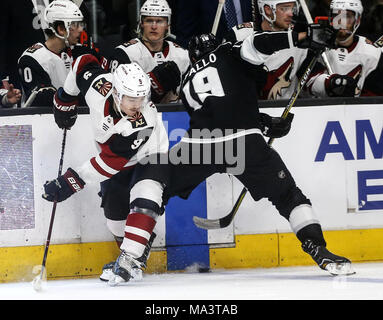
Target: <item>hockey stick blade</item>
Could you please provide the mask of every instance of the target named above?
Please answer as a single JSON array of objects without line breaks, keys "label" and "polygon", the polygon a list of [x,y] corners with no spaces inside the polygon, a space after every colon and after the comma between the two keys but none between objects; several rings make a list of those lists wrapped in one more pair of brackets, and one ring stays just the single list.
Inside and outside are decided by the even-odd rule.
[{"label": "hockey stick blade", "polygon": [[42,265],[35,265],[32,272],[39,275],[35,276],[32,282],[33,289],[38,292],[41,292],[46,287],[47,279],[46,268]]},{"label": "hockey stick blade", "polygon": [[208,230],[213,229],[219,229],[224,228],[230,225],[234,218],[247,192],[247,188],[243,188],[240,195],[235,204],[231,212],[227,215],[219,219],[205,219],[200,217],[194,216],[193,219],[194,222],[197,227]]},{"label": "hockey stick blade", "polygon": [[210,230],[211,229],[220,229],[221,227],[220,223],[220,219],[205,219],[197,216],[193,216],[193,221],[196,226],[202,229]]}]

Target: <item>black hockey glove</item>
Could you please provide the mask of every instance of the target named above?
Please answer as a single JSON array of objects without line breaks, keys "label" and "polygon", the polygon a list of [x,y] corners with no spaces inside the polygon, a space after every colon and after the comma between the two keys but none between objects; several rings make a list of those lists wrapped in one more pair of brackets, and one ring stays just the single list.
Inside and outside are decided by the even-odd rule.
[{"label": "black hockey glove", "polygon": [[289,112],[287,116],[284,120],[282,117],[272,117],[266,114],[262,113],[260,113],[260,119],[261,129],[264,136],[272,138],[279,138],[284,136],[288,134],[291,128],[291,123],[294,117],[294,114],[290,113]]},{"label": "black hockey glove", "polygon": [[74,124],[77,118],[77,113],[78,113],[77,109],[78,101],[77,97],[69,95],[60,87],[55,94],[53,99],[54,105],[53,110],[55,121],[59,128],[64,129],[70,129]]},{"label": "black hockey glove", "polygon": [[177,65],[174,61],[167,61],[155,67],[149,74],[151,81],[152,88],[156,93],[160,95],[168,92],[172,90],[175,91],[180,84],[181,80],[181,73]]},{"label": "black hockey glove", "polygon": [[73,169],[69,168],[68,169],[65,174],[60,176],[56,179],[50,181],[46,181],[44,185],[43,185],[45,193],[41,196],[46,200],[52,202],[56,199],[58,203],[65,200],[75,193],[83,189],[85,185],[85,183]]},{"label": "black hockey glove", "polygon": [[77,59],[79,56],[87,54],[90,54],[96,57],[99,62],[103,61],[102,60],[102,56],[94,49],[87,46],[81,45],[76,45],[71,49],[73,60]]},{"label": "black hockey glove", "polygon": [[321,51],[327,48],[334,48],[336,47],[335,43],[337,32],[332,26],[325,24],[314,24],[316,23],[307,25],[307,35],[304,40],[298,41],[297,46],[300,48],[307,48],[316,51]]},{"label": "black hockey glove", "polygon": [[332,75],[328,77],[325,81],[325,90],[329,97],[354,97],[357,85],[357,81],[352,77],[346,75],[332,74]]}]

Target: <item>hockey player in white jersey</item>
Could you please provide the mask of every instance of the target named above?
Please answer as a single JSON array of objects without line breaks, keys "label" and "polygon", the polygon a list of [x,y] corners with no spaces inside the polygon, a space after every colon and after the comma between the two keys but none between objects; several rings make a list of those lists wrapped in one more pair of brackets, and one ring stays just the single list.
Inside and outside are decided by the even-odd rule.
[{"label": "hockey player in white jersey", "polygon": [[154,104],[149,100],[150,90],[150,79],[138,64],[121,64],[112,75],[99,66],[98,61],[94,56],[87,54],[77,59],[68,75],[63,88],[59,88],[54,97],[55,120],[59,127],[68,129],[75,123],[76,107],[76,97],[81,92],[84,96],[89,107],[96,143],[100,151],[78,168],[68,168],[65,174],[45,183],[43,198],[49,201],[54,201],[56,195],[58,202],[63,201],[90,183],[111,182],[113,177],[117,177],[118,187],[111,188],[106,184],[104,188],[109,192],[117,191],[120,197],[114,205],[117,211],[114,216],[106,215],[108,228],[114,236],[121,240],[121,254],[118,258],[113,270],[105,280],[115,283],[141,277],[141,267],[145,265],[147,252],[146,248],[150,240],[157,219],[162,213],[162,197],[163,185],[159,181],[165,180],[160,176],[166,172],[156,169],[149,160],[167,152],[169,144],[166,131]]},{"label": "hockey player in white jersey", "polygon": [[254,25],[250,26],[242,26],[243,35],[241,35],[237,32],[243,42],[241,46],[241,57],[252,64],[263,65],[267,68],[268,72],[267,82],[260,92],[260,99],[286,99],[290,98],[296,87],[299,76],[304,73],[304,67],[312,58],[316,50],[321,50],[326,47],[332,47],[335,43],[335,32],[331,27],[317,24],[312,24],[307,26],[307,32],[299,32],[294,29],[294,17],[298,15],[299,9],[298,1],[280,0],[258,0],[258,6],[262,19],[260,26],[261,30],[257,31],[246,37],[246,31],[250,33]]},{"label": "hockey player in white jersey", "polygon": [[382,74],[383,65],[382,52],[382,48],[374,46],[372,42],[364,37],[355,34],[360,24],[363,12],[362,2],[359,0],[333,0],[330,4],[329,18],[330,18],[335,29],[339,29],[336,40],[337,48],[329,50],[327,54],[330,63],[333,69],[336,74],[329,75],[324,67],[313,77],[309,80],[308,85],[309,92],[316,97],[337,96],[345,96],[356,97],[361,95],[363,90],[365,95],[383,95]]},{"label": "hockey player in white jersey", "polygon": [[63,86],[66,77],[69,72],[73,59],[72,55],[75,55],[75,50],[70,50],[80,44],[80,36],[84,28],[84,18],[78,6],[71,1],[61,0],[55,0],[48,5],[44,12],[44,19],[49,27],[43,31],[47,34],[47,39],[45,43],[36,43],[24,51],[18,61],[18,68],[22,83],[23,93],[26,100],[36,88],[38,92],[32,106],[47,106],[51,107],[54,94],[58,88]]},{"label": "hockey player in white jersey", "polygon": [[186,71],[190,64],[187,51],[166,38],[170,33],[171,17],[172,13],[168,3],[164,0],[146,0],[140,10],[140,19],[137,30],[138,37],[120,45],[115,48],[109,62],[109,69],[112,73],[120,63],[125,63],[136,62],[149,74],[152,85],[152,101],[156,103],[160,102],[165,103],[177,101],[181,77]]}]

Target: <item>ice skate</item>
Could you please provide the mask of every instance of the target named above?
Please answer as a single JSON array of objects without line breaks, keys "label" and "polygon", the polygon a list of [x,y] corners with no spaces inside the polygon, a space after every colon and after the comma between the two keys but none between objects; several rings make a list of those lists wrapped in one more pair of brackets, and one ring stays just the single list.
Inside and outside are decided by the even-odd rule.
[{"label": "ice skate", "polygon": [[315,245],[312,240],[308,239],[302,244],[302,248],[306,253],[310,254],[313,259],[318,265],[322,269],[327,271],[333,275],[351,275],[356,273],[352,268],[351,261],[344,257],[338,256],[334,254],[329,251],[323,246]]},{"label": "ice skate", "polygon": [[[107,282],[114,277],[113,270],[113,268],[116,262],[114,261],[111,262],[106,264],[105,264],[102,270],[102,273],[99,278],[102,281]],[[135,269],[132,275],[132,279],[130,280],[141,280],[142,278],[142,271],[140,268],[136,268],[138,269]]]},{"label": "ice skate", "polygon": [[[143,254],[140,258],[136,259],[135,260],[139,263],[140,263],[140,270],[135,270],[134,278],[138,279],[142,278],[142,271],[141,269],[146,269],[147,265],[147,261],[150,255],[152,244],[156,236],[157,235],[153,232],[146,246]],[[115,264],[115,261],[111,261],[113,262],[108,263],[103,266],[102,273],[99,278],[102,281],[109,281],[113,276],[113,272],[112,270]]]},{"label": "ice skate", "polygon": [[141,263],[135,259],[123,250],[122,250],[113,267],[112,272],[108,281],[108,285],[115,286],[121,283],[128,282],[133,280],[137,281],[142,279]]},{"label": "ice skate", "polygon": [[113,261],[108,263],[103,266],[102,273],[99,278],[102,281],[109,281],[113,274],[112,270],[115,263],[115,261]]}]

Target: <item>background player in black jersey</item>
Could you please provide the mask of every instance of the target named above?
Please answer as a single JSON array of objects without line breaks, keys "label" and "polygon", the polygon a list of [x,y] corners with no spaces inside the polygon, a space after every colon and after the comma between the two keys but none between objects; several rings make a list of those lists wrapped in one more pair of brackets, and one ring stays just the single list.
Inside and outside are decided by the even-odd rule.
[{"label": "background player in black jersey", "polygon": [[[190,116],[190,125],[186,136],[182,138],[181,142],[170,150],[170,180],[165,191],[165,204],[172,195],[186,199],[195,187],[214,173],[230,173],[237,177],[248,190],[255,201],[266,198],[272,203],[283,217],[288,220],[292,229],[302,244],[303,250],[311,255],[320,268],[336,273],[351,274],[351,263],[348,259],[333,254],[326,249],[326,244],[319,221],[312,209],[310,201],[297,186],[291,174],[276,151],[266,143],[263,135],[274,138],[282,137],[289,132],[293,116],[291,114],[285,119],[270,116],[259,112],[256,91],[257,85],[261,85],[266,75],[262,67],[253,65],[243,60],[235,52],[230,43],[223,44],[214,50],[216,44],[213,35],[202,35],[193,38],[189,46],[190,59],[194,62],[187,74],[182,87],[181,98]],[[234,164],[231,153],[233,149],[237,156]],[[177,164],[175,160],[181,160]],[[205,161],[211,159],[210,163]]]}]

